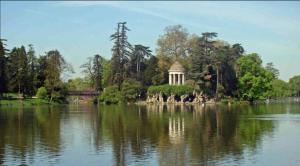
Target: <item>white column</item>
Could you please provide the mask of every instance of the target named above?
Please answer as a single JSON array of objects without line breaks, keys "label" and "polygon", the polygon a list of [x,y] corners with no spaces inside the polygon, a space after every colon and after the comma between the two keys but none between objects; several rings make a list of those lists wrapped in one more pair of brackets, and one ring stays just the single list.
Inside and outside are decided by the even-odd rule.
[{"label": "white column", "polygon": [[176,76],[175,74],[171,74],[173,75],[173,81],[172,85],[175,85],[176,81],[175,75]]},{"label": "white column", "polygon": [[181,85],[181,74],[178,74],[178,85]]},{"label": "white column", "polygon": [[185,82],[185,76],[186,75],[182,74],[182,83],[184,86]]},{"label": "white column", "polygon": [[172,79],[171,78],[171,74],[169,72],[169,85],[173,84],[171,83]]}]

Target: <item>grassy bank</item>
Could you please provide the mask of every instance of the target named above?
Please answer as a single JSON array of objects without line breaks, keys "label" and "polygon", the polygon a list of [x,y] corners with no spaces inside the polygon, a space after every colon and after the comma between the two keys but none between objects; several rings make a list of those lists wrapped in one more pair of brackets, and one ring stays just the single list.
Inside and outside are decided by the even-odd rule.
[{"label": "grassy bank", "polygon": [[[42,99],[27,99],[19,100],[15,99],[13,100],[0,100],[0,106],[28,106],[39,105],[43,105],[50,104],[48,100]],[[53,104],[52,102],[51,104]]]}]

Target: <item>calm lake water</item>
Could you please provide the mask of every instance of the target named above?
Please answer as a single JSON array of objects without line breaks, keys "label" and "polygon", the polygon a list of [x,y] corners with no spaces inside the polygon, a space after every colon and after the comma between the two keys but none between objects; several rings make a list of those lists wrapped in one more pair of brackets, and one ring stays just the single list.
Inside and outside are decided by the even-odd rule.
[{"label": "calm lake water", "polygon": [[83,165],[194,165],[280,165],[288,166],[300,165],[300,103],[296,104],[274,104],[255,106],[208,107],[176,106],[97,106],[90,105],[68,106],[38,106],[30,108],[16,108],[0,107],[0,165],[62,165],[66,166]]}]

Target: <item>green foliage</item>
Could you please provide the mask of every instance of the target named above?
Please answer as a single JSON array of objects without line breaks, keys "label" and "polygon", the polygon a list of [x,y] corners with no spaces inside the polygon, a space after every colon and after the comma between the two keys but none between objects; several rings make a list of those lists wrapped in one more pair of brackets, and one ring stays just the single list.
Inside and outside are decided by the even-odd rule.
[{"label": "green foliage", "polygon": [[236,78],[236,74],[234,70],[234,65],[236,60],[242,55],[244,51],[243,47],[239,44],[235,44],[231,45],[227,42],[214,39],[217,37],[217,33],[211,32],[202,33],[202,36],[193,35],[189,41],[189,49],[188,49],[190,56],[189,55],[190,67],[189,71],[187,78],[195,80],[198,85],[202,88],[204,92],[211,96],[219,96],[217,89],[217,84],[223,85],[224,89],[224,94],[229,95],[234,95],[236,91],[238,82]]},{"label": "green foliage", "polygon": [[21,48],[13,48],[8,57],[8,70],[7,74],[8,78],[8,90],[12,92],[14,92],[27,93],[28,85],[28,59],[26,55],[26,51],[24,46],[19,47]]},{"label": "green foliage", "polygon": [[50,94],[50,102],[54,99],[58,101],[64,99],[66,91],[66,85],[65,87],[61,79],[61,76],[63,72],[70,71],[71,69],[70,67],[64,59],[62,55],[60,54],[58,50],[53,50],[48,52],[47,51],[46,59],[45,78],[45,86]]},{"label": "green foliage", "polygon": [[125,77],[129,74],[128,68],[129,58],[131,55],[131,45],[128,41],[127,38],[127,33],[129,30],[126,25],[126,22],[119,22],[117,27],[117,31],[109,37],[114,41],[114,44],[112,50],[113,54],[111,59],[112,71],[111,75],[112,79],[111,79],[113,84],[117,84],[120,90],[122,82],[127,78]]},{"label": "green foliage", "polygon": [[34,49],[32,45],[30,43],[29,48],[29,49],[27,53],[28,61],[28,71],[27,88],[27,94],[31,96],[32,96],[36,93],[38,80],[37,75],[38,75],[37,70],[37,58],[36,58]]},{"label": "green foliage", "polygon": [[111,79],[110,78],[111,75],[110,75],[112,71],[111,61],[109,60],[107,60],[103,59],[103,78],[102,76],[103,82],[103,86],[105,87],[109,85]]},{"label": "green foliage", "polygon": [[150,86],[148,89],[148,94],[153,94],[160,93],[160,92],[168,96],[172,94],[182,96],[180,95],[190,94],[192,93],[194,89],[192,87],[185,85],[160,85],[156,86]]},{"label": "green foliage", "polygon": [[[154,56],[151,56],[150,59],[145,62],[146,64],[146,68],[143,73],[143,85],[149,86],[154,84],[156,82],[157,72],[159,71],[158,62],[158,58]],[[164,80],[162,79],[164,78],[160,79],[160,80]]]},{"label": "green foliage", "polygon": [[129,101],[130,102],[135,101],[140,93],[141,87],[141,83],[137,81],[132,79],[127,79],[129,80],[125,80],[122,84],[121,88],[121,92],[125,100],[125,101]]},{"label": "green foliage", "polygon": [[118,86],[110,86],[106,88],[100,96],[99,100],[101,101],[99,102],[104,102],[106,104],[117,104],[125,101],[124,100],[124,99],[121,92],[119,91]]},{"label": "green foliage", "polygon": [[93,56],[95,57],[89,57],[87,62],[80,67],[84,69],[83,72],[85,75],[86,79],[92,81],[90,82],[92,87],[96,87],[95,88],[98,92],[102,91],[103,87],[102,81],[103,73],[103,64],[104,58],[103,58],[99,55],[97,54]]},{"label": "green foliage", "polygon": [[7,79],[6,75],[7,69],[7,59],[5,55],[6,53],[5,44],[2,42],[6,40],[0,39],[0,98],[2,94],[7,91]]},{"label": "green foliage", "polygon": [[[123,101],[134,101],[140,93],[144,94],[149,85],[148,93],[151,94],[162,92],[166,95],[174,94],[179,95],[192,93],[193,89],[201,90],[210,97],[222,97],[226,96],[237,97],[248,100],[254,100],[269,97],[283,97],[292,95],[296,96],[300,96],[300,76],[296,76],[290,79],[289,84],[277,79],[279,73],[272,63],[267,63],[266,67],[262,67],[262,61],[257,54],[252,54],[244,56],[244,48],[239,44],[230,44],[217,38],[217,33],[213,32],[206,32],[199,35],[194,34],[190,35],[186,29],[180,25],[170,26],[165,29],[164,33],[158,38],[157,43],[156,56],[152,56],[150,48],[139,44],[132,46],[127,40],[127,33],[129,30],[126,26],[126,22],[119,22],[115,33],[111,35],[111,39],[114,43],[112,50],[113,54],[111,60],[105,60],[99,55],[89,58],[87,63],[83,65],[84,71],[86,77],[82,80],[81,78],[69,80],[66,86],[62,79],[62,74],[71,69],[62,56],[57,50],[53,50],[37,58],[31,44],[27,52],[24,46],[14,48],[8,53],[2,38],[0,45],[0,95],[7,92],[15,93],[19,92],[27,96],[31,96],[36,93],[38,96],[41,92],[35,93],[39,87],[45,88],[51,100],[63,100],[67,94],[67,90],[80,90],[95,89],[100,92],[105,86],[108,92],[104,92],[99,98],[106,103],[117,103]],[[171,65],[175,60],[180,62],[186,70],[187,85],[179,86],[163,85],[168,82],[168,71]],[[113,89],[116,87],[108,85],[117,85],[119,90]]]},{"label": "green foliage", "polygon": [[224,94],[225,90],[223,86],[222,85],[218,85],[217,88],[217,94],[218,96],[216,97],[221,98]]},{"label": "green foliage", "polygon": [[273,74],[270,72],[264,69],[261,64],[262,62],[258,55],[256,54],[248,54],[250,55],[243,56],[237,60],[237,67],[239,83],[239,90],[243,99],[249,100],[251,101],[264,98],[267,97],[271,89],[271,82],[273,78]]},{"label": "green foliage", "polygon": [[175,59],[176,58],[180,58],[178,57],[184,58],[188,55],[187,54],[186,50],[188,50],[188,35],[189,35],[186,29],[181,25],[176,25],[172,26],[169,26],[165,28],[163,36],[162,34],[157,41],[157,54],[160,56],[170,57]]},{"label": "green foliage", "polygon": [[147,47],[139,44],[134,46],[134,49],[131,55],[130,60],[130,73],[132,76],[133,77],[140,80],[142,78],[141,71],[145,70],[144,69],[145,63],[145,58],[151,56],[151,50]]},{"label": "green foliage", "polygon": [[274,80],[273,80],[271,84],[272,86],[272,90],[270,92],[269,96],[272,97],[286,97],[290,96],[291,93],[289,88],[289,84],[286,82],[282,80],[276,79]]},{"label": "green foliage", "polygon": [[275,68],[272,62],[268,63],[267,62],[265,69],[273,74],[273,77],[276,79],[278,79],[279,74],[279,70]]},{"label": "green foliage", "polygon": [[67,85],[68,90],[72,91],[76,91],[76,90],[80,91],[89,89],[90,87],[90,80],[89,80],[86,78],[76,78],[74,79],[69,79]]},{"label": "green foliage", "polygon": [[291,91],[292,95],[296,96],[300,96],[300,75],[292,77],[289,81],[289,87]]},{"label": "green foliage", "polygon": [[38,98],[42,99],[46,99],[47,97],[47,91],[45,87],[40,87],[37,92],[36,95]]},{"label": "green foliage", "polygon": [[0,100],[0,106],[6,106],[15,107],[24,106],[22,107],[26,106],[41,105],[43,105],[50,104],[48,100],[42,99],[26,99],[22,100]]}]

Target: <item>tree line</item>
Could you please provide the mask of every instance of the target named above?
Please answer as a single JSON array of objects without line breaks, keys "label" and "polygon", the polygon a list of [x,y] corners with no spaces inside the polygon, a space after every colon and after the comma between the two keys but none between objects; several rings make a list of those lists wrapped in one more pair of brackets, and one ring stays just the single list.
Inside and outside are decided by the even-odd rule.
[{"label": "tree line", "polygon": [[104,101],[111,97],[115,101],[123,100],[128,101],[133,101],[146,96],[147,91],[150,86],[162,85],[168,83],[168,70],[172,63],[178,61],[183,65],[186,70],[186,84],[194,89],[204,92],[211,98],[220,99],[226,97],[231,97],[251,101],[265,98],[274,97],[299,96],[300,75],[292,78],[288,82],[278,79],[279,72],[271,62],[264,66],[262,61],[257,53],[246,54],[244,49],[240,43],[231,44],[223,40],[218,39],[218,34],[215,32],[205,32],[201,34],[190,34],[183,26],[179,25],[170,26],[166,27],[163,34],[158,37],[156,50],[154,54],[149,47],[139,43],[135,44],[130,43],[127,35],[130,30],[127,26],[127,22],[119,22],[116,27],[116,31],[110,37],[112,44],[113,42],[111,59],[106,59],[99,54],[89,57],[81,67],[84,77],[71,79],[66,82],[61,79],[64,72],[72,72],[71,66],[66,62],[61,54],[56,50],[49,51],[38,57],[36,56],[32,45],[29,45],[27,52],[24,46],[10,50],[5,49],[5,40],[1,40],[1,53],[0,58],[1,70],[0,89],[1,95],[5,92],[18,92],[28,96],[33,96],[39,87],[46,87],[50,100],[64,96],[67,90],[84,90],[91,89],[97,91],[103,96],[99,98]]},{"label": "tree line", "polygon": [[49,100],[52,101],[53,99],[57,100],[65,97],[67,90],[67,85],[63,82],[62,77],[63,72],[72,72],[72,68],[70,64],[68,64],[58,50],[51,50],[45,53],[45,55],[36,56],[35,51],[33,45],[29,45],[27,49],[23,46],[19,47],[15,47],[10,50],[6,49],[5,40],[2,39],[0,45],[0,71],[1,75],[0,84],[0,94],[2,98],[4,93],[17,93],[25,97],[30,97],[34,96],[39,88],[44,87],[48,90],[49,94]]}]

